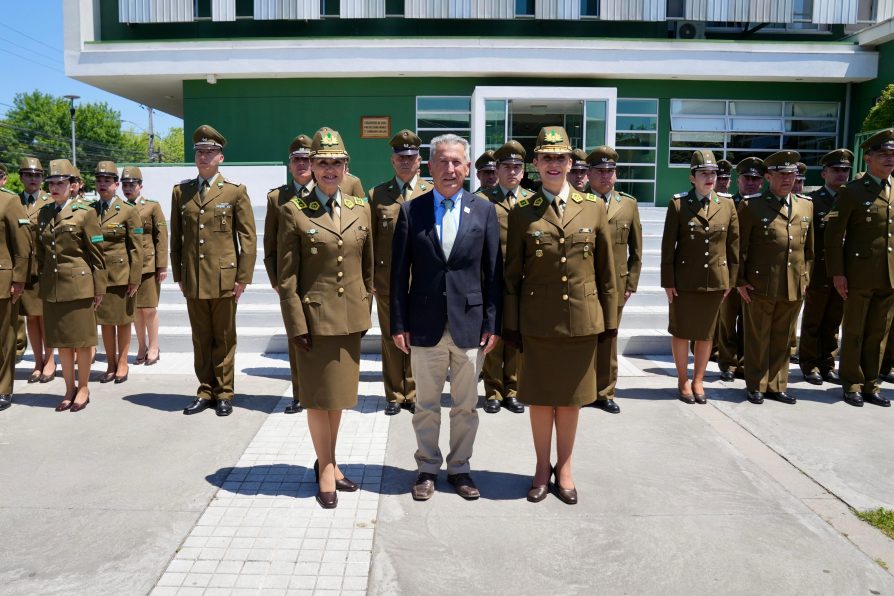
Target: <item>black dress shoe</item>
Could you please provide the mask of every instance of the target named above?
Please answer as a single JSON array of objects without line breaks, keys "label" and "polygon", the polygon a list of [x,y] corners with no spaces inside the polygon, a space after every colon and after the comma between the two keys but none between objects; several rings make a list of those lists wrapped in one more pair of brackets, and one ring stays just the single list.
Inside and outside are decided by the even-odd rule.
[{"label": "black dress shoe", "polygon": [[485,405],[483,409],[487,413],[498,413],[501,408],[501,401],[494,399],[487,399]]},{"label": "black dress shoe", "polygon": [[480,492],[469,473],[459,473],[457,474],[448,474],[447,478],[449,483],[453,485],[458,495],[467,500],[474,500],[480,498]]},{"label": "black dress shoe", "polygon": [[617,405],[613,399],[607,399],[603,400],[597,400],[592,403],[593,407],[601,409],[609,413],[614,414],[619,414],[621,411],[620,407]]},{"label": "black dress shoe", "polygon": [[843,394],[843,398],[846,403],[855,407],[863,407],[864,401],[860,394],[856,392],[849,392],[845,391]]},{"label": "black dress shoe", "polygon": [[748,391],[747,398],[749,402],[756,404],[762,404],[764,400],[764,394],[759,391]]},{"label": "black dress shoe", "polygon": [[790,356],[790,363],[795,364],[799,364],[800,362],[799,355],[795,354]]},{"label": "black dress shoe", "polygon": [[405,410],[406,410],[412,414],[415,414],[415,402],[411,401],[403,401],[405,402],[401,402],[400,407]]},{"label": "black dress shoe", "polygon": [[735,378],[744,380],[745,376],[744,372],[744,368],[739,367],[735,369],[734,374]]},{"label": "black dress shoe", "polygon": [[502,400],[501,405],[504,408],[514,413],[523,413],[526,407],[514,397],[507,397]]},{"label": "black dress shoe", "polygon": [[12,396],[9,394],[0,394],[0,411],[4,410],[10,407],[12,402]]},{"label": "black dress shoe", "polygon": [[298,400],[293,399],[292,403],[286,406],[284,410],[284,414],[294,414],[302,412],[304,408]]},{"label": "black dress shoe", "polygon": [[883,374],[880,374],[880,380],[885,381],[883,382],[894,384],[894,371],[889,371]]},{"label": "black dress shoe", "polygon": [[864,402],[883,407],[890,407],[890,402],[887,398],[883,398],[879,393],[865,393],[861,392],[860,395]]},{"label": "black dress shoe", "polygon": [[384,410],[385,415],[392,416],[400,413],[401,407],[399,403],[395,402],[388,402]]},{"label": "black dress shoe", "polygon": [[821,372],[822,379],[827,382],[835,384],[840,384],[841,382],[839,375],[836,371],[832,370],[826,370]]},{"label": "black dress shoe", "polygon": [[190,415],[199,413],[211,407],[213,402],[210,399],[196,398],[192,403],[183,410],[183,415]]},{"label": "black dress shoe", "polygon": [[782,403],[791,404],[795,404],[797,399],[793,397],[784,392],[766,392],[766,397]]},{"label": "black dress shoe", "polygon": [[808,373],[804,373],[804,380],[809,383],[813,385],[822,385],[823,381],[823,378],[819,372],[815,371],[812,371]]},{"label": "black dress shoe", "polygon": [[728,369],[720,371],[720,380],[726,382],[733,382],[735,378],[734,372]]},{"label": "black dress shoe", "polygon": [[216,413],[219,417],[228,416],[232,413],[233,409],[231,404],[229,400],[224,400],[218,399],[216,405]]},{"label": "black dress shoe", "polygon": [[318,491],[315,496],[316,500],[321,507],[325,509],[333,509],[337,507],[338,501],[338,496],[336,491],[328,492]]}]

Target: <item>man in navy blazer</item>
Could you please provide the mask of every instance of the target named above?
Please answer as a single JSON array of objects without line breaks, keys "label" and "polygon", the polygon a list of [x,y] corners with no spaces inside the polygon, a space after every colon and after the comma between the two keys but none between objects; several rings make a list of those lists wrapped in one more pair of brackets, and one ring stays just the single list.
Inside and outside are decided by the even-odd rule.
[{"label": "man in navy blazer", "polygon": [[500,331],[502,296],[502,257],[500,251],[499,227],[493,203],[464,190],[463,184],[471,168],[468,141],[449,133],[432,139],[429,165],[435,189],[401,205],[393,239],[391,282],[391,332],[396,346],[411,357],[411,365],[417,384],[417,402],[413,422],[418,448],[415,455],[419,473],[412,490],[414,500],[427,500],[433,495],[438,472],[444,460],[438,445],[440,426],[440,398],[449,370],[453,405],[450,415],[450,451],[447,456],[448,479],[462,497],[476,500],[480,495],[470,475],[470,460],[478,424],[476,407],[478,399],[477,385],[485,354],[492,349]]}]

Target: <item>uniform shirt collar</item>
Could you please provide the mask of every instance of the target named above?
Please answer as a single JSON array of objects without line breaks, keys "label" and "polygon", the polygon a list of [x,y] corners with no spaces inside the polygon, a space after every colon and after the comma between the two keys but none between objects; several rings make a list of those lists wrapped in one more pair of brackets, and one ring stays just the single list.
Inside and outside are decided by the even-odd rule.
[{"label": "uniform shirt collar", "polygon": [[405,186],[405,184],[409,184],[411,189],[415,190],[418,180],[418,175],[415,175],[406,183],[397,176],[395,176],[394,181],[397,186],[398,190],[402,192]]},{"label": "uniform shirt collar", "polygon": [[340,189],[337,189],[334,197],[330,197],[323,192],[319,186],[314,186],[314,192],[323,205],[328,206],[329,202],[331,198],[335,198],[337,204],[341,207],[341,194]]},{"label": "uniform shirt collar", "polygon": [[544,196],[549,203],[553,203],[557,197],[559,198],[567,205],[570,192],[570,185],[566,182],[558,194],[554,195],[548,191],[544,188],[541,189]]},{"label": "uniform shirt collar", "polygon": [[501,191],[504,196],[508,196],[510,192],[517,198],[518,198],[520,186],[517,186],[513,189],[509,189],[500,185],[498,185]]},{"label": "uniform shirt collar", "polygon": [[[215,181],[219,174],[215,174],[212,178],[207,180],[208,185],[209,189],[214,181]],[[201,175],[199,176],[198,177],[199,187],[201,187],[203,182],[205,180]]]},{"label": "uniform shirt collar", "polygon": [[833,198],[837,196],[837,190],[834,189],[824,184],[824,188],[828,194],[830,194]]},{"label": "uniform shirt collar", "polygon": [[880,178],[875,176],[868,172],[866,172],[865,176],[868,176],[877,183],[880,187],[884,188],[886,185],[891,186],[891,175],[884,181]]},{"label": "uniform shirt collar", "polygon": [[293,180],[293,188],[297,196],[301,196],[302,189],[306,189],[309,194],[315,187],[313,179],[310,179],[306,185],[300,184],[297,180]]}]

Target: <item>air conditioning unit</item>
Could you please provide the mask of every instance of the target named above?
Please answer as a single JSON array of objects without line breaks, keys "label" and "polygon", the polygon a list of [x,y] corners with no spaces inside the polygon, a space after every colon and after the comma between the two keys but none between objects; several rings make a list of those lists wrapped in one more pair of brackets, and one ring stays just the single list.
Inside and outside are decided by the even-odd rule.
[{"label": "air conditioning unit", "polygon": [[685,21],[678,21],[676,24],[676,39],[705,39],[705,22]]}]

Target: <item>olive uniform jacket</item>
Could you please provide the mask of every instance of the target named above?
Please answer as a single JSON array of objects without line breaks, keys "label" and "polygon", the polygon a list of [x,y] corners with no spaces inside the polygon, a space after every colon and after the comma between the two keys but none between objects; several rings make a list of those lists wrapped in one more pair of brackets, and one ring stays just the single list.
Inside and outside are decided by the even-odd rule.
[{"label": "olive uniform jacket", "polygon": [[633,293],[637,290],[642,264],[643,251],[642,228],[638,208],[637,200],[630,195],[612,189],[608,198],[607,211],[608,222],[613,236],[613,250],[615,270],[618,279],[616,287],[620,294],[626,291]]},{"label": "olive uniform jacket", "polygon": [[339,190],[344,194],[353,197],[362,202],[366,199],[362,182],[359,177],[347,172],[341,185],[339,185]]},{"label": "olive uniform jacket", "polygon": [[340,209],[341,231],[337,230],[327,210],[314,193],[305,199],[293,198],[282,207],[277,240],[277,275],[281,309],[288,337],[292,338],[303,335],[338,336],[367,331],[371,326],[371,294],[373,286],[373,251],[370,209],[362,199],[341,194]]},{"label": "olive uniform jacket", "polygon": [[762,194],[745,196],[739,207],[740,249],[740,261],[738,286],[752,285],[756,294],[782,301],[797,301],[803,299],[808,282],[814,256],[813,207],[811,200],[789,193],[790,216],[775,196],[768,190]]},{"label": "olive uniform jacket", "polygon": [[30,289],[37,282],[38,274],[38,261],[36,258],[36,248],[38,241],[38,217],[41,209],[47,205],[53,204],[52,197],[42,191],[38,191],[38,196],[33,203],[27,204],[26,193],[22,192],[18,196],[23,205],[26,215],[30,222],[28,228],[31,251],[30,268],[28,279],[26,281],[26,287]]},{"label": "olive uniform jacket", "polygon": [[375,258],[374,286],[379,297],[386,302],[390,292],[390,279],[392,256],[392,246],[395,226],[401,206],[406,200],[411,200],[434,189],[432,183],[417,176],[415,185],[409,197],[405,199],[401,194],[401,190],[395,177],[369,190],[368,197],[373,218],[372,235]]},{"label": "olive uniform jacket", "polygon": [[93,207],[83,201],[69,200],[58,214],[55,209],[55,202],[41,208],[38,221],[38,240],[36,254],[39,264],[39,297],[48,302],[64,302],[89,298],[106,293],[107,277],[104,258],[100,245],[103,240],[98,217]]},{"label": "olive uniform jacket", "polygon": [[10,286],[14,283],[24,283],[28,280],[31,269],[32,255],[32,242],[30,230],[30,220],[18,196],[13,193],[0,191],[0,299],[10,299]]},{"label": "olive uniform jacket", "polygon": [[719,291],[733,288],[739,272],[739,255],[740,227],[735,204],[729,195],[712,192],[706,209],[698,198],[693,187],[689,192],[676,194],[669,203],[665,221],[661,247],[661,287],[687,291]]},{"label": "olive uniform jacket", "polygon": [[235,283],[249,284],[252,280],[256,257],[256,232],[253,212],[245,186],[231,181],[218,174],[207,189],[204,198],[200,196],[198,178],[184,181],[173,188],[170,229],[171,233],[171,261],[173,280],[182,284],[185,297],[193,299],[212,299],[232,297]]},{"label": "olive uniform jacket", "polygon": [[826,216],[833,210],[838,196],[833,196],[824,185],[822,188],[809,194],[813,204],[814,217],[813,221],[814,229],[814,263],[811,271],[809,287],[815,289],[832,287],[832,282],[827,272],[825,253],[825,242]]},{"label": "olive uniform jacket", "polygon": [[529,199],[521,199],[510,212],[504,274],[504,309],[503,328],[529,336],[546,338],[587,336],[618,328],[618,295],[612,251],[612,238],[603,202],[593,195],[581,193],[571,189],[562,221],[542,192],[538,191]]},{"label": "olive uniform jacket", "polygon": [[168,265],[168,247],[167,224],[159,202],[141,197],[135,202],[142,224],[142,236],[143,258],[142,274],[144,275],[166,269]]},{"label": "olive uniform jacket", "polygon": [[[508,233],[508,225],[509,213],[513,207],[507,197],[502,191],[499,185],[496,187],[477,192],[478,195],[486,198],[494,204],[500,231],[500,240],[501,250],[505,259]],[[516,190],[516,202],[521,199],[532,199],[534,194],[533,192],[519,186]]]},{"label": "olive uniform jacket", "polygon": [[108,286],[139,285],[142,277],[143,257],[142,223],[137,207],[117,196],[110,200],[106,214],[100,215],[102,200],[97,200],[93,204],[97,214],[104,240],[100,245],[105,260]]},{"label": "olive uniform jacket", "polygon": [[[847,276],[848,287],[855,289],[892,289],[894,285],[894,220],[894,196],[888,196],[885,190],[867,173],[861,179],[855,180],[841,187],[836,205],[827,216],[828,221],[825,232],[825,244],[827,272],[831,276]],[[888,193],[894,195],[889,185]]]},{"label": "olive uniform jacket", "polygon": [[[281,207],[297,196],[294,181],[271,190],[267,196],[267,208],[265,217],[263,246],[264,250],[264,264],[271,286],[277,287],[277,241],[281,212]],[[315,185],[314,181],[310,180],[300,198],[304,198],[313,192]]]}]

